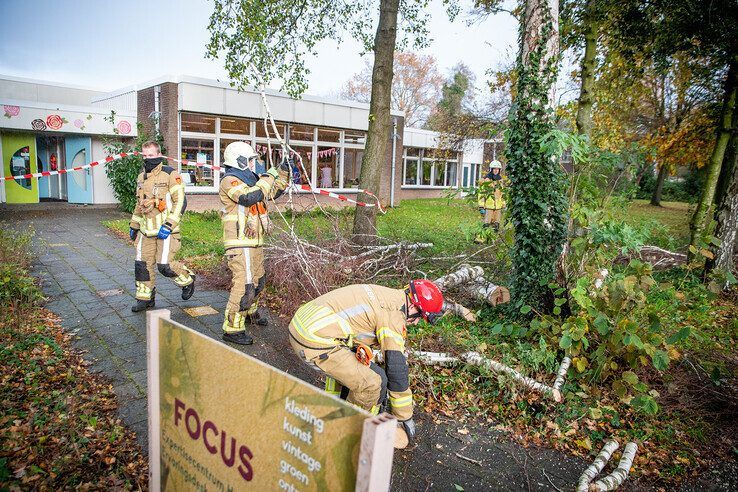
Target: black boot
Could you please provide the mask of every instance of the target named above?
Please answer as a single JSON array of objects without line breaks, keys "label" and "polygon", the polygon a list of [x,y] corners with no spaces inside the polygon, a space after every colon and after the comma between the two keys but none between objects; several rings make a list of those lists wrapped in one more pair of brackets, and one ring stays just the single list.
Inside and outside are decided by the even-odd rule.
[{"label": "black boot", "polygon": [[152,296],[150,300],[143,300],[137,299],[135,305],[131,309],[133,313],[143,311],[155,307],[155,298],[152,292]]},{"label": "black boot", "polygon": [[240,345],[249,345],[253,344],[253,338],[244,331],[237,332],[231,333],[223,332],[222,339],[226,342],[232,343]]},{"label": "black boot", "polygon": [[257,310],[255,313],[246,316],[246,321],[251,324],[254,324],[260,326],[268,326],[268,320],[266,316],[262,316]]},{"label": "black boot", "polygon": [[186,286],[182,288],[182,292],[181,296],[183,300],[187,300],[191,298],[195,290],[195,275],[191,274],[192,279],[192,283],[191,283]]}]

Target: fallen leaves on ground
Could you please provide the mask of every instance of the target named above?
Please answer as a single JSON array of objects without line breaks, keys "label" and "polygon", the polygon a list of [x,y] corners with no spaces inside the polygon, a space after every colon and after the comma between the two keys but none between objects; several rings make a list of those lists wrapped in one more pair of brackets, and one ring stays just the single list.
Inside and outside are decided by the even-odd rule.
[{"label": "fallen leaves on ground", "polygon": [[116,415],[117,401],[111,386],[100,377],[89,373],[85,361],[71,346],[70,336],[64,333],[53,313],[36,307],[12,308],[0,313],[0,490],[147,490],[148,463],[137,446],[134,433],[125,428]]}]

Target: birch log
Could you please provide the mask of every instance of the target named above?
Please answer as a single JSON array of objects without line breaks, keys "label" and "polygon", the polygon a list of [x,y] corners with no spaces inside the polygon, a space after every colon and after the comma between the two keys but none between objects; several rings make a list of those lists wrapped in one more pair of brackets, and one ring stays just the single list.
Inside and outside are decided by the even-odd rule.
[{"label": "birch log", "polygon": [[537,381],[529,377],[523,375],[514,369],[491,359],[486,358],[477,352],[468,352],[464,353],[459,357],[453,357],[446,353],[410,351],[414,356],[427,365],[436,365],[447,366],[462,363],[479,366],[483,366],[492,371],[505,374],[509,376],[514,380],[532,390],[536,391],[554,399],[557,402],[561,402],[562,398],[560,391]]},{"label": "birch log", "polygon": [[553,388],[560,391],[560,387],[561,388],[565,381],[566,375],[571,362],[571,359],[568,357],[564,357],[559,367],[555,381],[553,385]]},{"label": "birch log", "polygon": [[576,491],[577,492],[587,492],[592,481],[604,468],[609,461],[614,451],[618,449],[619,444],[616,440],[611,440],[606,442],[602,449],[591,464],[583,473],[580,477]]},{"label": "birch log", "polygon": [[487,303],[493,306],[500,304],[510,302],[510,294],[507,288],[493,284],[482,278],[481,279],[477,279],[466,287],[466,291],[474,298]]},{"label": "birch log", "polygon": [[479,266],[473,267],[467,264],[462,264],[457,271],[447,274],[435,280],[434,283],[443,291],[456,286],[474,281],[474,280],[483,276],[483,269]]},{"label": "birch log", "polygon": [[622,484],[628,476],[634,460],[637,450],[637,444],[633,442],[628,442],[625,447],[621,458],[616,469],[611,473],[605,477],[599,480],[590,486],[589,490],[593,492],[597,492],[614,490]]}]

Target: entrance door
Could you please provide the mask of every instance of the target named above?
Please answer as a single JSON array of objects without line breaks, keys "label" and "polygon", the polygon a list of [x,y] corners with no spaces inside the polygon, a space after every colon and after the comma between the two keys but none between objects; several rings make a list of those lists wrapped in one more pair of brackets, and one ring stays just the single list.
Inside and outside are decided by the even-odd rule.
[{"label": "entrance door", "polygon": [[[19,175],[37,172],[36,151],[36,144],[34,134],[3,134],[2,139],[2,155],[4,172],[5,176]],[[36,178],[24,178],[5,181],[6,199],[7,203],[35,203],[39,202],[38,193],[38,184]]]},{"label": "entrance door", "polygon": [[75,167],[82,166],[91,162],[90,158],[91,154],[91,139],[88,137],[65,137],[67,178],[67,195],[69,203],[92,204],[92,182],[91,169],[87,169],[76,171],[71,170]]}]

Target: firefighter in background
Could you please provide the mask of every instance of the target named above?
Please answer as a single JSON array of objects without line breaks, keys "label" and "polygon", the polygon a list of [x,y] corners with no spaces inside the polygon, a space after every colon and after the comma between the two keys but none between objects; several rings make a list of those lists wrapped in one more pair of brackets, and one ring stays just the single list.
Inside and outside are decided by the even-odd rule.
[{"label": "firefighter in background", "polygon": [[224,152],[224,165],[227,169],[220,182],[219,196],[223,205],[222,218],[225,251],[228,265],[232,273],[232,284],[223,322],[223,339],[228,342],[244,345],[253,344],[253,338],[246,333],[246,322],[266,326],[267,318],[258,314],[258,299],[265,286],[265,275],[263,247],[265,236],[270,232],[271,226],[266,207],[266,200],[277,198],[289,184],[289,164],[284,159],[279,169],[273,168],[266,170],[264,164],[258,160],[258,155],[248,143],[237,141],[228,145]]},{"label": "firefighter in background", "polygon": [[479,181],[478,200],[479,211],[483,215],[484,223],[483,227],[488,227],[491,225],[497,232],[499,229],[503,210],[505,206],[505,202],[503,198],[503,189],[506,184],[506,180],[502,175],[502,164],[497,160],[493,160],[490,164],[489,172]]},{"label": "firefighter in background", "polygon": [[136,286],[136,302],[131,311],[138,312],[155,306],[155,266],[161,274],[172,279],[182,290],[181,298],[187,300],[193,295],[195,287],[195,277],[189,269],[173,259],[181,245],[179,225],[186,206],[184,187],[179,173],[171,167],[164,165],[165,159],[162,154],[158,143],[149,141],[143,144],[142,153],[144,160],[144,171],[137,177],[136,205],[131,219],[129,233],[136,246],[135,274]]},{"label": "firefighter in background", "polygon": [[[294,350],[305,362],[327,374],[326,383],[327,391],[375,414],[386,404],[400,423],[395,442],[396,447],[405,447],[415,436],[412,395],[409,385],[409,370],[405,352],[406,326],[416,324],[421,318],[432,323],[441,315],[444,303],[442,293],[433,282],[426,280],[412,280],[406,289],[394,289],[377,285],[353,285],[331,291],[301,306],[295,314],[289,326],[290,342]],[[374,350],[382,351],[385,369],[373,362]]]}]

